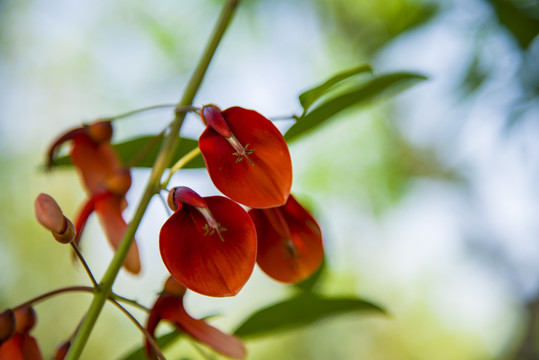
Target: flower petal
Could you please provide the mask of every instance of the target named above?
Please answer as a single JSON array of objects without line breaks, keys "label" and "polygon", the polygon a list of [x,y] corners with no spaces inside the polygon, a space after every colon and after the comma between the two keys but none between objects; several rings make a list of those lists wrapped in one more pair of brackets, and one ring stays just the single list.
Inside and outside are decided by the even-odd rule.
[{"label": "flower petal", "polygon": [[220,353],[233,358],[243,359],[246,355],[246,350],[242,341],[237,337],[227,334],[208,324],[205,321],[192,318],[185,310],[182,301],[180,306],[166,307],[162,313],[163,318],[172,321],[185,332],[200,342],[208,345]]},{"label": "flower petal", "polygon": [[315,220],[291,195],[284,206],[270,209],[251,209],[249,213],[257,229],[258,243],[257,263],[265,273],[276,280],[287,283],[295,283],[305,279],[315,272],[322,262],[323,256],[323,248],[321,232],[319,227]]},{"label": "flower petal", "polygon": [[[127,224],[122,216],[122,211],[125,207],[125,199],[122,197],[108,193],[107,196],[97,196],[94,201],[95,210],[108,238],[109,243],[116,249],[119,245],[127,228]],[[140,272],[141,267],[138,248],[135,240],[131,246],[124,263],[124,267],[130,272],[136,274]]]},{"label": "flower petal", "polygon": [[114,176],[122,167],[117,154],[107,141],[99,144],[92,140],[87,134],[79,134],[73,138],[73,145],[71,150],[70,157],[78,170],[86,187],[90,193],[95,193],[103,188],[107,178]]},{"label": "flower petal", "polygon": [[30,335],[26,333],[16,333],[10,340],[0,346],[0,360],[42,360],[42,356],[38,345],[36,340]]},{"label": "flower petal", "polygon": [[175,279],[188,288],[203,295],[220,297],[225,296],[232,296],[238,293],[249,278],[253,270],[256,257],[256,231],[250,218],[241,206],[224,197],[216,196],[204,198],[211,213],[222,228],[226,229],[219,233],[209,231],[206,220],[202,214],[195,207],[185,204],[172,215],[164,224],[160,233],[160,251],[164,264]]},{"label": "flower petal", "polygon": [[[166,320],[170,321],[181,330],[200,342],[205,344],[222,354],[232,358],[243,359],[246,355],[246,350],[242,341],[236,337],[225,333],[201,320],[192,318],[186,311],[183,305],[183,297],[177,297],[165,294],[161,294],[151,311],[147,326],[147,330],[153,335],[155,328],[160,320]],[[150,349],[148,343],[146,345],[147,353]]]},{"label": "flower petal", "polygon": [[246,160],[240,156],[227,139],[208,126],[199,138],[199,146],[211,178],[216,187],[224,194],[233,200],[250,207],[263,208],[279,206],[285,203],[290,191],[292,180],[292,168],[290,156],[287,145],[282,135],[276,127],[266,118],[254,111],[236,107],[223,110],[222,114],[236,139],[249,153]]}]

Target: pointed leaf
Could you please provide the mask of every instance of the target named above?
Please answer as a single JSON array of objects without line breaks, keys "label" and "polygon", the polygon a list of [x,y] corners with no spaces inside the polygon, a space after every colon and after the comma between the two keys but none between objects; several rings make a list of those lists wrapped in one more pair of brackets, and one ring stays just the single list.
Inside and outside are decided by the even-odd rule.
[{"label": "pointed leaf", "polygon": [[235,331],[235,335],[242,337],[254,337],[307,325],[330,316],[361,311],[371,311],[384,313],[384,310],[376,305],[358,298],[325,298],[309,293],[304,293],[297,296],[258,311],[253,314]]},{"label": "pointed leaf", "polygon": [[299,135],[320,125],[330,118],[343,110],[355,105],[362,104],[389,90],[402,90],[402,86],[408,86],[418,81],[427,79],[425,76],[412,73],[400,72],[388,74],[378,76],[360,85],[355,87],[336,97],[325,101],[305,115],[299,118],[295,124],[286,132],[285,137],[287,141],[295,140]]},{"label": "pointed leaf", "polygon": [[[171,344],[183,334],[175,330],[174,330],[155,339],[160,349],[162,350]],[[147,358],[144,347],[145,346],[141,345],[123,358],[123,360],[147,360]]]},{"label": "pointed leaf", "polygon": [[319,98],[325,94],[330,90],[336,85],[341,82],[355,75],[365,72],[372,72],[372,68],[368,64],[364,64],[359,66],[340,73],[332,77],[323,83],[306,91],[299,95],[299,99],[300,103],[304,109],[304,113],[306,113],[309,107],[316,102]]},{"label": "pointed leaf", "polygon": [[[163,141],[162,137],[150,136],[144,136],[113,145],[113,147],[121,158],[124,164],[129,164],[140,153],[144,152],[144,155],[134,163],[132,167],[152,168]],[[198,141],[186,138],[182,138],[173,158],[173,163],[198,146]],[[202,156],[199,155],[187,164],[184,168],[204,168],[205,166]],[[73,165],[68,155],[57,158],[54,164],[58,166]]]}]

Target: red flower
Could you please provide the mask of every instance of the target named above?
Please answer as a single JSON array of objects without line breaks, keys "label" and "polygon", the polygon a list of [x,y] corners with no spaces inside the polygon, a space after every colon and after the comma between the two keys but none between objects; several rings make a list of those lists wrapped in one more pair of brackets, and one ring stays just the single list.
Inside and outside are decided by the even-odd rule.
[{"label": "red flower", "polygon": [[[36,321],[36,316],[34,310],[30,307],[24,307],[14,311],[16,327],[14,333],[6,342],[0,343],[0,360],[41,360],[42,356],[36,340],[29,333],[34,326]],[[9,313],[11,311],[9,310],[1,314],[2,315]]]},{"label": "red flower", "polygon": [[[72,147],[70,153],[70,158],[77,169],[89,194],[89,198],[80,211],[75,222],[75,227],[78,233],[74,241],[77,245],[89,215],[95,210],[108,238],[110,244],[116,249],[119,244],[128,225],[122,217],[122,212],[127,205],[125,195],[131,185],[131,177],[128,169],[123,167],[119,157],[110,144],[110,140],[112,136],[112,127],[109,121],[102,121],[71,130],[56,140],[49,150],[49,165],[53,164],[54,155],[61,144],[66,141],[72,140]],[[138,273],[141,267],[137,245],[134,241],[124,265],[127,270],[133,273]]]},{"label": "red flower", "polygon": [[175,212],[164,224],[160,232],[160,250],[163,261],[168,270],[177,281],[193,291],[209,296],[232,296],[238,293],[249,278],[253,270],[256,258],[256,231],[250,218],[241,206],[226,198],[217,196],[203,198],[187,187],[179,187],[170,191],[169,198],[169,204]]},{"label": "red flower", "polygon": [[289,195],[292,181],[292,168],[290,156],[287,145],[281,133],[270,121],[255,111],[234,107],[222,111],[212,104],[202,107],[201,116],[207,127],[199,139],[199,147],[204,158],[210,177],[217,188],[224,194],[233,200],[250,207],[263,208],[279,206],[285,203]]},{"label": "red flower", "polygon": [[258,239],[257,263],[266,274],[279,281],[287,283],[296,283],[309,277],[321,264],[323,257],[323,248],[321,230],[314,218],[291,195],[286,204],[280,207],[267,209],[251,209],[249,213],[256,227]]},{"label": "red flower", "polygon": [[[246,356],[246,350],[244,345],[240,339],[234,336],[224,333],[208,324],[202,320],[192,318],[186,311],[183,304],[183,297],[187,289],[170,277],[166,282],[165,289],[159,296],[152,309],[149,316],[146,328],[153,337],[157,324],[162,320],[170,321],[178,330],[185,333],[200,342],[206,344],[218,352],[226,356],[234,358],[241,359]],[[149,357],[154,358],[152,349],[148,341],[146,341],[146,350]]]}]

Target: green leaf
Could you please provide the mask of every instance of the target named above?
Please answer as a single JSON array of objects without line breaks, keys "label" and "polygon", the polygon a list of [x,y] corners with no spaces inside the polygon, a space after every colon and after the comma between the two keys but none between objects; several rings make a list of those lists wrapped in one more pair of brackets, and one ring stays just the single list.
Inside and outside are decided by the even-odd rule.
[{"label": "green leaf", "polygon": [[290,329],[298,328],[331,316],[354,312],[369,311],[384,313],[384,310],[376,305],[358,298],[326,298],[310,293],[302,293],[300,295],[260,310],[251,315],[246,321],[237,328],[234,334],[242,338],[261,336],[267,334]]},{"label": "green leaf", "polygon": [[[160,349],[162,350],[176,340],[180,338],[182,334],[175,330],[174,330],[155,339]],[[148,360],[145,352],[145,348],[144,343],[143,345],[135,349],[129,354],[125,356],[122,360]]]},{"label": "green leaf", "polygon": [[295,124],[291,126],[285,135],[285,140],[290,141],[295,140],[298,136],[320,125],[338,113],[354,105],[360,105],[390,90],[402,90],[403,88],[421,80],[426,80],[425,76],[413,73],[402,72],[387,74],[377,76],[368,81],[332,98],[325,101],[313,109],[308,113],[300,117]]},{"label": "green leaf", "polygon": [[[163,142],[163,138],[158,136],[144,136],[113,145],[122,160],[123,164],[128,164],[140,154],[143,154],[136,162],[133,167],[151,168],[153,165]],[[198,146],[198,141],[186,138],[181,138],[178,148],[177,148],[171,165],[186,154]],[[204,168],[205,166],[202,156],[199,155],[187,164],[184,168]],[[62,156],[55,160],[55,166],[61,166],[72,165],[68,156]]]},{"label": "green leaf", "polygon": [[365,72],[372,72],[372,68],[368,64],[364,64],[359,66],[340,73],[332,77],[323,83],[317,86],[306,91],[299,95],[299,99],[300,103],[304,109],[304,113],[322,96],[332,89],[336,85],[341,82],[355,75]]}]

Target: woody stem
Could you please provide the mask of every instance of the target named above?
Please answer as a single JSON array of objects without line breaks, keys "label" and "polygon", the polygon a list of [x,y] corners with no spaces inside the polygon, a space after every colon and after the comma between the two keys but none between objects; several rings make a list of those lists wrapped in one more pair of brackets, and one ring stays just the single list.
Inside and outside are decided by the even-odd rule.
[{"label": "woody stem", "polygon": [[[75,337],[65,360],[72,360],[79,359],[105,302],[111,293],[113,284],[132,244],[134,236],[149,203],[154,194],[159,191],[160,180],[165,169],[169,167],[172,157],[179,142],[179,132],[186,114],[185,112],[177,112],[170,126],[170,131],[167,135],[152,169],[150,177],[134,214],[133,218],[128,226],[120,244],[103,277],[100,286],[95,289],[95,295],[86,315],[83,319],[80,329]],[[214,54],[232,18],[240,0],[228,0],[224,6],[210,39],[188,83],[178,106],[190,106],[200,86]]]}]

